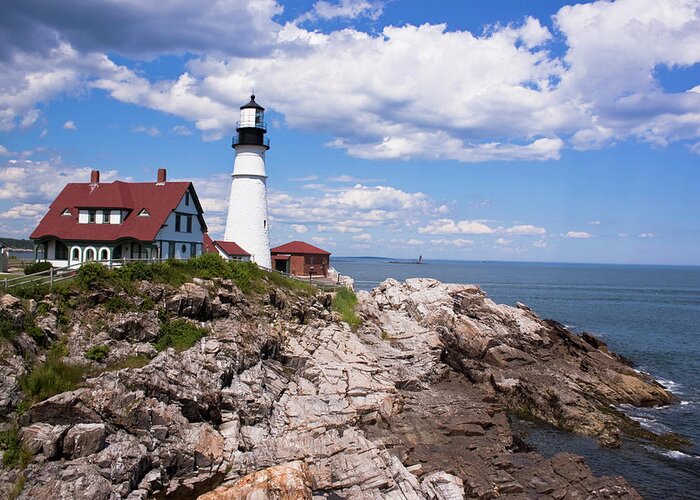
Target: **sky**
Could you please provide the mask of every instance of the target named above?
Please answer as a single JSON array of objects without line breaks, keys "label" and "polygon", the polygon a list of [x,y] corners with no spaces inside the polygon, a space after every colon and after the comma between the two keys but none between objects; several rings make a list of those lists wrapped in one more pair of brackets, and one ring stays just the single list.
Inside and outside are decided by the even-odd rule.
[{"label": "sky", "polygon": [[267,154],[271,244],[303,239],[340,256],[380,256],[446,259],[700,265],[700,0],[622,0],[579,3],[515,0],[324,0],[318,1],[232,0],[145,2],[134,0],[6,0],[0,26],[0,236],[26,238],[67,182],[88,182],[90,169],[101,170],[102,180],[152,181],[158,168],[167,168],[170,180],[192,180],[203,204],[211,236],[223,237],[234,155],[230,144],[240,109],[253,90],[265,108],[271,147]]}]

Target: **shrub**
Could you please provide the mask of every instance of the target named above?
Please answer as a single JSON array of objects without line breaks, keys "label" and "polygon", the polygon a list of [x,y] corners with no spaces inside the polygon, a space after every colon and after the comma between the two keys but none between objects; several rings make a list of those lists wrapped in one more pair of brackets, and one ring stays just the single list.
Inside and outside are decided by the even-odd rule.
[{"label": "shrub", "polygon": [[13,338],[21,333],[21,329],[17,328],[17,327],[12,319],[0,316],[0,338],[9,339]]},{"label": "shrub", "polygon": [[17,427],[12,427],[10,429],[0,433],[0,446],[3,450],[3,463],[5,467],[13,468],[18,466],[22,469],[24,469],[31,459],[31,455],[23,446],[19,437],[19,432]]},{"label": "shrub", "polygon": [[77,278],[78,282],[82,287],[86,288],[105,283],[111,271],[101,264],[92,262],[94,263],[85,263],[77,270]]},{"label": "shrub", "polygon": [[85,358],[95,361],[100,362],[107,358],[109,351],[109,347],[105,345],[98,345],[100,346],[95,346],[89,349],[85,354]]},{"label": "shrub", "polygon": [[232,278],[240,290],[245,293],[249,293],[254,291],[260,293],[264,292],[265,290],[262,280],[264,273],[257,265],[251,262],[230,261],[228,264],[231,270]]},{"label": "shrub", "polygon": [[177,320],[161,324],[159,335],[155,343],[155,347],[161,351],[166,349],[171,346],[177,351],[181,351],[190,348],[202,338],[208,334],[208,330],[193,325],[183,320]]},{"label": "shrub", "polygon": [[333,303],[333,309],[339,313],[340,313],[342,320],[349,324],[352,328],[356,328],[361,325],[362,321],[357,315],[355,311],[355,307],[358,302],[356,295],[352,290],[345,288],[341,288],[336,293]]},{"label": "shrub", "polygon": [[27,275],[36,273],[49,270],[53,266],[50,262],[43,261],[41,262],[36,262],[25,266],[24,270],[24,274]]},{"label": "shrub", "polygon": [[48,339],[44,333],[36,324],[34,318],[27,314],[19,325],[15,321],[6,317],[0,316],[0,338],[11,339],[15,337],[24,331],[39,345],[45,347],[47,343]]},{"label": "shrub", "polygon": [[19,298],[28,299],[41,300],[50,293],[50,288],[48,284],[38,283],[27,283],[12,288],[11,290],[13,295]]},{"label": "shrub", "polygon": [[105,309],[110,312],[119,312],[126,311],[134,309],[134,305],[132,304],[126,299],[121,295],[112,295],[104,304]]},{"label": "shrub", "polygon": [[45,362],[34,367],[31,372],[20,379],[20,385],[27,395],[31,397],[35,400],[43,400],[60,393],[73,390],[77,388],[82,379],[84,368],[80,366],[66,364],[60,359],[50,354]]},{"label": "shrub", "polygon": [[232,278],[232,271],[226,260],[222,258],[219,254],[212,253],[208,253],[192,258],[189,262],[198,277],[209,279],[217,277],[224,278]]}]

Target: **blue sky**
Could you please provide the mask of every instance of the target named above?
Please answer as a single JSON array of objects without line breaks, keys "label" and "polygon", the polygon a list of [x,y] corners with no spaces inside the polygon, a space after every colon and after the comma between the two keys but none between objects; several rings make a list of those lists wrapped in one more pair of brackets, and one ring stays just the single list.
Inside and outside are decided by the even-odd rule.
[{"label": "blue sky", "polygon": [[99,169],[104,179],[152,180],[158,167],[167,167],[170,179],[192,179],[203,201],[213,237],[222,236],[233,158],[230,142],[239,110],[253,87],[266,112],[272,146],[267,158],[272,244],[301,238],[340,255],[577,262],[700,264],[700,2],[695,0],[624,0],[578,4],[554,1],[427,2],[414,0],[255,1],[219,0],[199,4],[178,0],[156,7],[112,0],[95,3],[30,0],[8,4],[0,29],[0,236],[26,237],[66,182],[87,180],[91,169]]}]

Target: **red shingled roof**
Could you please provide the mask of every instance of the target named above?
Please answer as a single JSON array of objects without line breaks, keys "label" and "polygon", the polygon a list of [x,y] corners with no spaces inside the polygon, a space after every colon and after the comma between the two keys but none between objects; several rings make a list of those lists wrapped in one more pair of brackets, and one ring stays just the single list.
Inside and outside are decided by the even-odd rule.
[{"label": "red shingled roof", "polygon": [[232,256],[250,256],[251,254],[246,251],[234,242],[230,242],[217,240],[213,242],[213,243],[224,251],[227,255]]},{"label": "red shingled roof", "polygon": [[271,253],[298,254],[310,254],[331,255],[331,253],[314,246],[302,241],[294,241],[287,243],[271,249]]},{"label": "red shingled roof", "polygon": [[[141,241],[153,241],[169,215],[178,205],[187,190],[193,185],[189,182],[143,183],[129,183],[121,181],[115,181],[111,183],[68,183],[50,206],[48,212],[30,236],[31,239],[54,237],[64,240],[85,241],[113,241],[124,238],[131,238]],[[130,211],[121,224],[78,224],[78,212],[80,208],[109,209],[120,209]],[[202,210],[193,187],[191,191],[194,203],[201,215]],[[136,216],[143,209],[147,210],[149,216]],[[61,215],[66,209],[70,210],[71,215]],[[200,215],[200,222],[206,231],[206,225]]]}]

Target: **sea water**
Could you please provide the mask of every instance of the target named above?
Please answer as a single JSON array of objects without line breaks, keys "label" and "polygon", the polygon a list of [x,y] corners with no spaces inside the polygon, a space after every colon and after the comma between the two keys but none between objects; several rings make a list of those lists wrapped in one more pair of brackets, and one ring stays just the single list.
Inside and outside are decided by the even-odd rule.
[{"label": "sea water", "polygon": [[390,277],[402,280],[412,277],[432,277],[444,282],[477,284],[496,302],[514,305],[516,301],[525,303],[542,317],[554,319],[578,332],[588,331],[602,338],[612,350],[633,360],[638,370],[648,372],[679,398],[679,404],[650,409],[621,408],[642,425],[656,432],[674,431],[690,439],[694,443],[682,452],[664,450],[643,442],[627,439],[622,448],[615,450],[600,449],[592,439],[561,432],[543,425],[520,423],[518,430],[527,433],[527,441],[546,456],[567,450],[585,456],[593,471],[602,475],[622,475],[647,498],[700,498],[700,267],[448,261],[428,260],[419,265],[406,261],[394,263],[378,258],[335,258],[331,264],[341,273],[353,276],[357,290],[368,290]]}]

